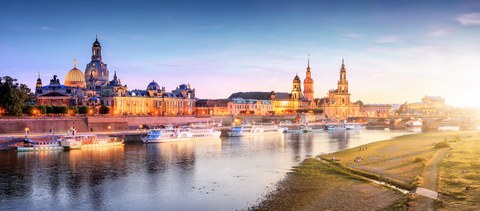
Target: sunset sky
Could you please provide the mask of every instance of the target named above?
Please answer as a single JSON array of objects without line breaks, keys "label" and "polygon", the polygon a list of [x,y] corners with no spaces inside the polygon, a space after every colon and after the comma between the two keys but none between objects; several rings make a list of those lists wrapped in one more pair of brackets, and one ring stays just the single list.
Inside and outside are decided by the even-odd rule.
[{"label": "sunset sky", "polygon": [[232,92],[245,91],[265,91],[290,92],[292,79],[298,73],[303,83],[308,53],[315,86],[315,97],[324,97],[329,89],[336,88],[342,56],[345,60],[352,101],[361,100],[366,103],[398,103],[419,101],[425,95],[443,96],[450,105],[480,107],[480,7],[480,1],[264,1],[260,0],[244,1],[90,1],[4,1],[0,2],[0,76],[10,75],[33,89],[39,71],[45,86],[54,74],[59,75],[62,85],[68,71],[73,68],[73,59],[77,58],[78,68],[83,71],[91,56],[91,47],[97,33],[102,47],[103,61],[108,64],[111,78],[115,70],[123,84],[127,84],[129,89],[144,89],[153,79],[170,91],[182,83],[188,83],[197,90],[197,98],[227,98]]}]

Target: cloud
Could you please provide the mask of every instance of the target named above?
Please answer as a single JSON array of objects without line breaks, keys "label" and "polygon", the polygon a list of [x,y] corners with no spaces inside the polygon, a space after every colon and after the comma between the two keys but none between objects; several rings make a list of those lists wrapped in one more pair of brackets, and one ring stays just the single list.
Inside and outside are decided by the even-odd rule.
[{"label": "cloud", "polygon": [[387,35],[389,36],[385,36],[381,37],[374,41],[376,43],[381,43],[379,44],[388,43],[398,43],[403,42],[402,37],[403,36],[397,35]]},{"label": "cloud", "polygon": [[467,14],[462,14],[457,16],[456,21],[460,23],[461,25],[468,26],[479,26],[480,24],[480,13],[465,13]]},{"label": "cloud", "polygon": [[443,36],[449,34],[452,30],[448,28],[436,28],[427,33],[428,36]]}]

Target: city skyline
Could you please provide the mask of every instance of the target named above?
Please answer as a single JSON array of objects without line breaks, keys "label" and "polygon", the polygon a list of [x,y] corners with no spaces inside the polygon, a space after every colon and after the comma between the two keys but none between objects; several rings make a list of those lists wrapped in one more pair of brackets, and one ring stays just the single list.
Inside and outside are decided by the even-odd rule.
[{"label": "city skyline", "polygon": [[[231,93],[243,91],[271,91],[290,92],[292,78],[297,74],[304,80],[309,53],[312,77],[315,82],[315,98],[325,97],[328,91],[336,87],[342,56],[345,60],[353,101],[360,100],[366,103],[398,103],[419,101],[424,95],[442,95],[450,105],[480,107],[480,101],[472,97],[480,87],[476,83],[474,71],[480,64],[474,57],[480,52],[480,44],[475,41],[480,28],[480,4],[474,1],[442,2],[437,1],[397,3],[373,1],[363,4],[355,3],[315,2],[307,1],[298,3],[262,1],[238,3],[181,1],[176,3],[168,2],[141,4],[126,1],[97,3],[89,2],[73,5],[53,1],[45,3],[25,2],[6,2],[0,18],[0,56],[3,60],[0,66],[2,76],[8,75],[18,79],[33,90],[39,71],[45,84],[55,74],[63,81],[69,69],[73,69],[73,59],[77,59],[77,67],[83,71],[90,60],[90,48],[97,33],[103,48],[103,61],[109,65],[111,75],[115,70],[121,80],[131,89],[144,89],[153,79],[168,90],[172,90],[181,83],[188,83],[195,87],[199,98],[227,98]],[[93,15],[87,15],[91,9]]]}]

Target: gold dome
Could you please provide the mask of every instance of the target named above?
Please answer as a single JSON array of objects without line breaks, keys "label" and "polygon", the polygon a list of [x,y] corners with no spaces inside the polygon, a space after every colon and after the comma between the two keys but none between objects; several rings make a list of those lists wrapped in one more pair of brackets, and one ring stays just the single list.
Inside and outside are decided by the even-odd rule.
[{"label": "gold dome", "polygon": [[76,68],[76,60],[74,60],[74,68],[69,71],[65,79],[65,86],[68,86],[80,88],[85,88],[86,86],[85,76],[84,75],[82,71]]}]

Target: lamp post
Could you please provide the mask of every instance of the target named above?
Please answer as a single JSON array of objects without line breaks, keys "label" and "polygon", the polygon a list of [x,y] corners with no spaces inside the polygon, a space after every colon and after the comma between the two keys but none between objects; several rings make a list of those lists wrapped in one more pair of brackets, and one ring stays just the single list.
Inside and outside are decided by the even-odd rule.
[{"label": "lamp post", "polygon": [[110,133],[111,136],[111,126],[106,127],[108,128],[108,132]]}]

